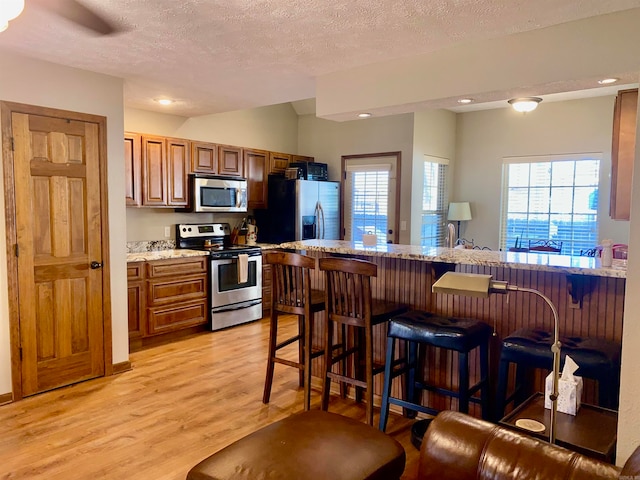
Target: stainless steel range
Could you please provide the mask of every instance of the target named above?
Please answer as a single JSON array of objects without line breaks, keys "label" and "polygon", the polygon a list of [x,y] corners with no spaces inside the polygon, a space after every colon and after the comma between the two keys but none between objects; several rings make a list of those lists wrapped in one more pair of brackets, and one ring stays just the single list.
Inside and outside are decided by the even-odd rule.
[{"label": "stainless steel range", "polygon": [[226,223],[211,223],[207,224],[176,224],[177,247],[209,251],[210,263],[210,285],[211,329],[216,330],[256,320],[262,318],[262,256],[260,247],[243,245],[231,245],[230,226]]}]

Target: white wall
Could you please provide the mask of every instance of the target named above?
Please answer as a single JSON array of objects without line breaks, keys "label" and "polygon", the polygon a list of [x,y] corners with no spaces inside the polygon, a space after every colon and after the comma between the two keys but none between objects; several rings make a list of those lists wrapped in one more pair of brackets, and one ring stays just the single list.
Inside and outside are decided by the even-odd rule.
[{"label": "white wall", "polygon": [[[452,183],[455,172],[456,114],[446,110],[428,110],[414,113],[414,134],[412,176],[411,190],[412,194],[411,231],[411,244],[420,245],[421,239],[421,220],[424,173],[423,163],[426,155],[449,160],[448,190],[451,195]],[[453,201],[457,201],[456,197],[449,196]]]},{"label": "white wall", "polygon": [[607,96],[561,102],[542,103],[535,111],[524,115],[507,108],[459,114],[457,124],[456,165],[451,198],[460,201],[471,201],[473,220],[467,222],[464,237],[475,240],[476,245],[486,246],[497,250],[499,241],[502,164],[504,157],[592,152],[602,152],[599,215],[600,227],[599,238],[612,238],[617,243],[628,243],[629,222],[611,220],[608,215],[610,183],[612,130],[614,97]]},{"label": "white wall", "polygon": [[[105,116],[107,120],[108,205],[109,211],[112,328],[113,336],[113,363],[128,361],[128,334],[125,249],[124,156],[123,141],[123,108],[122,79],[93,73],[0,52],[0,100],[36,105]],[[7,282],[6,237],[4,214],[0,223],[0,394],[11,392],[11,378]],[[4,192],[0,196],[0,211],[4,212]]]},{"label": "white wall", "polygon": [[[622,343],[622,359],[620,401],[618,424],[617,461],[621,465],[640,444],[640,386],[637,368],[640,363],[640,296],[633,293],[640,291],[640,256],[636,253],[640,251],[640,173],[640,149],[636,148],[633,180],[629,248],[630,253],[628,262],[624,311],[624,323]],[[640,122],[637,123],[636,138],[640,138]]]},{"label": "white wall", "polygon": [[[294,154],[299,153],[297,143],[298,129],[297,131],[298,118],[290,103],[252,109],[190,118],[135,109],[125,109],[124,116],[125,131],[128,131],[240,146]],[[243,218],[245,214],[177,213],[172,209],[127,208],[127,241],[161,240],[165,239],[164,232],[166,226],[172,227],[170,238],[175,239],[174,225],[180,223],[227,222],[233,226]]]},{"label": "white wall", "polygon": [[[330,180],[339,180],[341,169],[341,156],[348,155],[401,151],[401,186],[411,185],[413,150],[413,114],[400,115],[343,122],[336,122],[320,119],[312,115],[300,116],[298,124],[298,145],[300,151],[315,157],[315,161],[328,164]],[[411,211],[411,188],[401,188],[400,221],[405,221],[410,225]],[[410,243],[410,229],[400,231],[399,242],[405,244]]]}]

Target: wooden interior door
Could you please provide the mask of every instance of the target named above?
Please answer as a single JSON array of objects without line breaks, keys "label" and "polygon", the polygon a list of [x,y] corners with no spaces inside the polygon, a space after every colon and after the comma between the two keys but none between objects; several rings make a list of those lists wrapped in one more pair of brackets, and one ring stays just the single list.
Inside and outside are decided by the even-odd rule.
[{"label": "wooden interior door", "polygon": [[105,337],[103,316],[102,221],[100,163],[101,136],[96,123],[24,113],[12,113],[13,163],[17,268],[20,356],[21,362],[22,396],[29,395],[105,374]]}]

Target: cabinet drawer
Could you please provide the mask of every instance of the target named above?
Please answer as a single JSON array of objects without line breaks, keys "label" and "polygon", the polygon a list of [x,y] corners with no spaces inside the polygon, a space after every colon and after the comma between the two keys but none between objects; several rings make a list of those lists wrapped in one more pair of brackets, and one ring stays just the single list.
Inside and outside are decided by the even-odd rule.
[{"label": "cabinet drawer", "polygon": [[127,263],[127,281],[133,281],[142,280],[144,277],[144,266],[145,262],[136,262],[132,263]]},{"label": "cabinet drawer", "polygon": [[147,263],[147,277],[152,278],[167,276],[182,276],[186,275],[206,273],[208,256],[197,256],[177,259],[148,261]]},{"label": "cabinet drawer", "polygon": [[207,294],[207,279],[206,275],[199,275],[186,278],[171,279],[163,280],[149,280],[147,293],[148,297],[148,305],[153,306],[199,299],[206,298]]},{"label": "cabinet drawer", "polygon": [[186,328],[206,324],[208,320],[207,300],[202,300],[197,302],[183,303],[176,305],[171,305],[164,307],[148,308],[148,335],[155,335]]}]

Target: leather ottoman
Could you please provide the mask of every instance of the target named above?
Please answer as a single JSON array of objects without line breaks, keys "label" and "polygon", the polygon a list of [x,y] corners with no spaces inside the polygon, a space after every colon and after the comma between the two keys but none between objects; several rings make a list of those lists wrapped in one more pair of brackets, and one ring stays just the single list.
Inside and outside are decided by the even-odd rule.
[{"label": "leather ottoman", "polygon": [[210,456],[192,468],[187,475],[187,480],[294,479],[358,480],[362,479],[381,480],[399,479],[405,467],[405,452],[401,445],[389,436],[368,425],[340,415],[317,410],[310,410],[283,419],[261,429],[235,442]]}]

